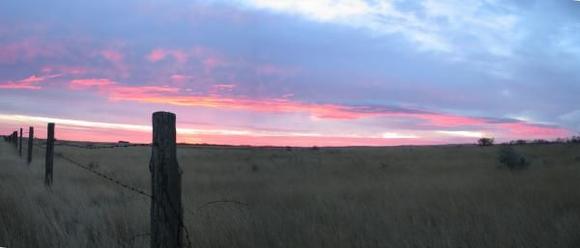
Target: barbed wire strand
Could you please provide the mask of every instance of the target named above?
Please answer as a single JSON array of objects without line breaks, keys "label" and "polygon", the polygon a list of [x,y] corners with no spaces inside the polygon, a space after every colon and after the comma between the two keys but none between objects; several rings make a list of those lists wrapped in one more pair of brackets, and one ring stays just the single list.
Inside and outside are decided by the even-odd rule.
[{"label": "barbed wire strand", "polygon": [[[98,176],[116,184],[126,189],[131,191],[145,196],[153,200],[155,200],[152,195],[142,190],[129,185],[122,182],[109,176],[90,168],[90,167],[84,165],[77,161],[65,156],[61,153],[55,153],[55,155],[62,159],[71,163],[72,164],[90,172]],[[192,244],[187,226],[183,222],[182,217],[179,221],[180,228],[183,228],[185,236],[187,243],[187,247],[192,247]],[[173,212],[177,215],[177,211],[170,200],[169,205]]]},{"label": "barbed wire strand", "polygon": [[117,185],[122,187],[128,190],[133,192],[147,197],[152,198],[152,195],[142,190],[120,181],[101,172],[95,170],[87,166],[86,166],[79,162],[74,160],[69,157],[65,156],[61,153],[55,153],[55,157],[56,156],[76,166],[92,173]]},{"label": "barbed wire strand", "polygon": [[[153,200],[155,200],[152,195],[142,190],[120,181],[103,173],[93,169],[61,153],[55,153],[55,156],[60,158],[78,167],[128,190],[147,197]],[[127,144],[96,147],[91,145],[87,146],[61,143],[54,145],[67,146],[88,149],[122,148],[126,147],[145,146],[151,146],[148,144]],[[248,204],[240,201],[232,200],[214,200],[203,204],[194,211],[185,211],[193,215],[194,215],[209,206],[222,203],[232,203],[244,206],[249,206]],[[187,244],[187,247],[192,247],[189,231],[182,218],[179,221],[180,228],[183,228]],[[46,147],[46,142],[36,141],[37,146],[33,146],[33,148],[41,149],[41,147]],[[169,205],[173,212],[177,215],[177,210],[169,200]],[[135,237],[149,235],[151,234],[141,234],[133,237],[130,241],[134,241]]]},{"label": "barbed wire strand", "polygon": [[105,145],[100,146],[90,145],[84,145],[65,143],[55,143],[55,146],[62,146],[78,148],[85,149],[106,149],[119,148],[138,147],[142,147],[151,146],[148,144],[127,144],[109,145],[105,146]]}]

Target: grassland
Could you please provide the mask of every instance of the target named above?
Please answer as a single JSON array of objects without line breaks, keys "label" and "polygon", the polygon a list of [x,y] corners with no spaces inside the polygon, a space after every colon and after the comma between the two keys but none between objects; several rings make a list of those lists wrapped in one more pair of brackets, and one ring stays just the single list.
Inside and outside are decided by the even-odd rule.
[{"label": "grassland", "polygon": [[[530,169],[516,172],[498,167],[496,147],[456,146],[370,148],[266,149],[180,146],[178,156],[183,173],[183,196],[186,224],[193,247],[239,247],[256,248],[295,247],[426,247],[526,247],[580,247],[580,146],[571,144],[519,145],[516,149],[532,159]],[[43,151],[35,150],[33,163],[28,166],[9,143],[0,142],[0,246],[15,247],[148,247],[150,200],[93,175],[61,159],[56,159],[54,185],[49,190],[43,186]],[[139,188],[149,190],[149,148],[144,147],[92,150],[58,146],[56,151]],[[248,204],[221,203],[203,207],[206,202],[223,199],[235,200]]]}]

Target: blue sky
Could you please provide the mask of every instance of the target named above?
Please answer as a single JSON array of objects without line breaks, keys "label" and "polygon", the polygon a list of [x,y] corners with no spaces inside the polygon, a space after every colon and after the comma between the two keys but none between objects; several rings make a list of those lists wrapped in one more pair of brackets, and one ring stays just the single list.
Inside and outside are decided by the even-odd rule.
[{"label": "blue sky", "polygon": [[68,124],[60,126],[64,138],[97,139],[117,139],[101,135],[118,124],[132,132],[126,139],[140,140],[148,139],[143,127],[149,125],[150,112],[168,110],[178,113],[182,141],[237,144],[316,145],[371,145],[461,143],[485,136],[506,140],[518,138],[552,138],[577,134],[580,130],[580,106],[576,96],[580,93],[580,11],[580,3],[573,1],[422,0],[418,1],[313,0],[309,1],[269,0],[205,1],[82,1],[60,0],[47,2],[46,1],[3,1],[0,5],[0,131],[5,132],[31,122],[40,125],[49,117]]}]

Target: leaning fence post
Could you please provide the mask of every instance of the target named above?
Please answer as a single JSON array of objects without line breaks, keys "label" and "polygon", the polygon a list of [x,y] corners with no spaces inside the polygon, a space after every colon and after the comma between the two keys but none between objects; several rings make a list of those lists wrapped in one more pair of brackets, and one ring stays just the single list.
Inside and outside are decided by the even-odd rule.
[{"label": "leaning fence post", "polygon": [[33,143],[34,133],[34,129],[33,127],[29,127],[29,131],[28,146],[28,153],[27,160],[28,164],[30,164],[32,160],[32,155]]},{"label": "leaning fence post", "polygon": [[20,136],[19,134],[19,156],[22,157],[22,150],[23,134],[23,130],[21,127],[19,130],[20,134],[19,132]]},{"label": "leaning fence post", "polygon": [[181,175],[176,156],[176,118],[175,114],[167,112],[155,112],[152,117],[153,127],[152,150],[152,156],[150,162],[150,168],[152,182],[151,221],[151,248],[181,248],[183,244],[183,216],[181,198]]},{"label": "leaning fence post", "polygon": [[53,123],[48,123],[47,132],[46,146],[45,173],[45,185],[49,187],[52,183],[53,179],[53,163],[54,141],[54,132],[55,124]]}]

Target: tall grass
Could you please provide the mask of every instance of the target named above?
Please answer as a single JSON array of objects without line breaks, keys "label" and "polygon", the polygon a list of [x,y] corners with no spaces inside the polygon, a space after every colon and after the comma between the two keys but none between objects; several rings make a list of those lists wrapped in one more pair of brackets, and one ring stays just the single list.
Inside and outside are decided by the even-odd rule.
[{"label": "tall grass", "polygon": [[[498,167],[496,147],[463,146],[320,149],[240,149],[179,147],[178,155],[183,174],[183,198],[187,228],[194,247],[474,247],[580,247],[580,162],[576,159],[580,154],[580,144],[519,146],[517,150],[532,160],[528,170],[515,173]],[[36,150],[34,162],[29,166],[17,157],[13,147],[5,143],[0,143],[0,246],[17,247],[146,247],[148,243],[149,222],[149,200],[92,175],[58,158],[55,162],[54,186],[50,189],[44,188],[42,152]],[[149,190],[148,160],[150,155],[147,147],[94,150],[82,150],[77,148],[57,147],[57,151],[140,188]],[[223,199],[235,200],[249,204],[218,203],[203,207],[206,202]]]}]

